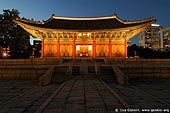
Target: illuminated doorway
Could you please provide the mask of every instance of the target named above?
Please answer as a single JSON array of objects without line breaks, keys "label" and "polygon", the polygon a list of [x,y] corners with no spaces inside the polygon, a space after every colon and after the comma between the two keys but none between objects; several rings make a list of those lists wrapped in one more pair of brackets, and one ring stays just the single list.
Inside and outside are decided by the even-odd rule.
[{"label": "illuminated doorway", "polygon": [[92,56],[92,45],[76,45],[76,56],[81,57],[88,57]]}]

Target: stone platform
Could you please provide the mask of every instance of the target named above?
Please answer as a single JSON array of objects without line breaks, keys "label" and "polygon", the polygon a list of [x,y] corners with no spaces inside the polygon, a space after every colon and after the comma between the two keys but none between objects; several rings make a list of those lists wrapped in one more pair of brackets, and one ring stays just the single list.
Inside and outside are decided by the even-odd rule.
[{"label": "stone platform", "polygon": [[[125,86],[118,85],[112,82],[105,82],[98,79],[85,79],[79,78],[81,79],[72,79],[68,81],[61,83],[54,83],[48,86],[38,86],[38,81],[34,80],[0,80],[0,113],[109,113],[124,112],[128,110],[137,110],[133,113],[141,113],[143,109],[152,110],[157,109],[164,110],[168,111],[170,107],[170,79],[147,79],[135,80],[129,81],[129,84]],[[159,112],[152,112],[155,113],[161,113]]]}]

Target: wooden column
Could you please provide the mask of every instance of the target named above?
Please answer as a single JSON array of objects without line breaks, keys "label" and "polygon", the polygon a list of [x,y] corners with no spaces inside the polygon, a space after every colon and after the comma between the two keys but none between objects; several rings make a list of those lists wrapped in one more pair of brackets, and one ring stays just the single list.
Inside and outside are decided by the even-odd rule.
[{"label": "wooden column", "polygon": [[110,38],[109,40],[109,58],[113,57],[112,56],[112,44]]},{"label": "wooden column", "polygon": [[97,41],[93,40],[92,51],[92,57],[95,58],[96,58],[96,42]]},{"label": "wooden column", "polygon": [[44,57],[44,37],[42,40],[41,53],[41,57]]},{"label": "wooden column", "polygon": [[57,57],[60,58],[60,39],[58,39],[57,42]]},{"label": "wooden column", "polygon": [[127,40],[125,38],[124,47],[124,57],[127,58]]},{"label": "wooden column", "polygon": [[72,56],[74,60],[76,56],[76,49],[75,38],[73,39],[72,50]]}]

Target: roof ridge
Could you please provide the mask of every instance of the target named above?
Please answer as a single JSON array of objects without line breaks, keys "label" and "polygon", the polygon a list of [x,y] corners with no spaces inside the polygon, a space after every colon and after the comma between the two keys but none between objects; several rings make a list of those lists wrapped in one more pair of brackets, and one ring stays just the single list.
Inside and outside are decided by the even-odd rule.
[{"label": "roof ridge", "polygon": [[57,19],[63,20],[74,21],[74,20],[77,21],[88,21],[103,20],[116,19],[118,21],[123,24],[134,24],[146,22],[151,21],[156,21],[156,19],[152,17],[153,18],[148,18],[141,20],[137,20],[129,21],[123,20],[120,18],[115,14],[111,16],[106,16],[90,17],[68,17],[60,16],[56,16],[53,14],[50,18],[44,21],[45,20],[41,21],[36,21],[23,18],[18,18],[15,20],[13,21],[17,21],[18,20],[22,22],[34,24],[46,24],[54,19],[58,20]]}]

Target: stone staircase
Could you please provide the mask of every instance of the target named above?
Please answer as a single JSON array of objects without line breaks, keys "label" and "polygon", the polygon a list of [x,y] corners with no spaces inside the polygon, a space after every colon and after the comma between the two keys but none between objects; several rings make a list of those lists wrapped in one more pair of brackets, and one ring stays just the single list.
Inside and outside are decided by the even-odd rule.
[{"label": "stone staircase", "polygon": [[88,75],[96,75],[95,68],[95,66],[89,66],[88,69]]},{"label": "stone staircase", "polygon": [[73,66],[72,69],[72,75],[80,75],[80,67],[78,66]]},{"label": "stone staircase", "polygon": [[[89,79],[98,78],[103,80],[107,82],[115,82],[116,80],[115,74],[113,70],[112,66],[104,66],[106,65],[102,66],[103,65],[96,67],[98,66],[87,64],[83,64],[79,65],[75,64],[74,64],[67,66],[69,65],[55,67],[55,68],[52,78],[52,83],[59,82],[63,82],[70,79]],[[97,71],[98,72],[100,73],[96,73],[96,68],[98,68]]]},{"label": "stone staircase", "polygon": [[111,66],[102,66],[98,67],[100,68],[100,75],[101,79],[107,82],[116,82],[115,74]]},{"label": "stone staircase", "polygon": [[59,67],[55,67],[51,81],[53,83],[59,82],[63,82],[67,80],[68,78],[67,72],[68,68],[68,66],[61,66]]}]

